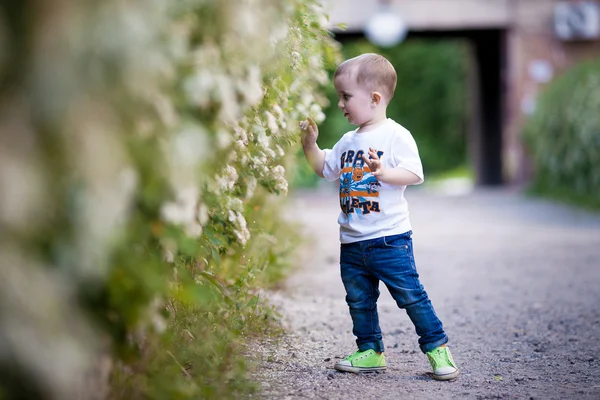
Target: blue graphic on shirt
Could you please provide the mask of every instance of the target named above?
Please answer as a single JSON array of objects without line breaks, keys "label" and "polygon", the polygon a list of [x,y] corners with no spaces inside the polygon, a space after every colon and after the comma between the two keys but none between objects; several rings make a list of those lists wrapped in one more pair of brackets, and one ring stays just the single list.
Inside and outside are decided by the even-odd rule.
[{"label": "blue graphic on shirt", "polygon": [[[380,212],[378,197],[381,185],[365,163],[362,157],[365,153],[361,150],[357,151],[349,150],[342,154],[340,161],[340,188],[339,192],[340,200],[340,206],[343,212],[351,219],[353,215],[364,216],[374,212]],[[382,156],[384,152],[378,152],[378,158]]]}]

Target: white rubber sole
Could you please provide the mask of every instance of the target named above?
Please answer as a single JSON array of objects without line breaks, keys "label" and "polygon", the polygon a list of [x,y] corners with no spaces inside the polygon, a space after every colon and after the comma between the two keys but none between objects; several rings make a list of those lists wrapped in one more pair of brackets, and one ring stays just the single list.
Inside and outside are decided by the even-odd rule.
[{"label": "white rubber sole", "polygon": [[444,381],[456,379],[459,376],[460,372],[458,368],[457,370],[453,372],[448,374],[440,375],[432,374],[433,379],[441,381]]},{"label": "white rubber sole", "polygon": [[386,366],[380,367],[373,367],[365,368],[349,366],[341,364],[335,364],[334,367],[337,370],[342,372],[361,373],[382,372],[386,370],[387,368]]}]

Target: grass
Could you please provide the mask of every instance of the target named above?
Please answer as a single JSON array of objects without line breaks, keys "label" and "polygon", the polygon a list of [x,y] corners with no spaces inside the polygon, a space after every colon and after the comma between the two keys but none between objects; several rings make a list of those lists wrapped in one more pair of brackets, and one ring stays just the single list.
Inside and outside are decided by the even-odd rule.
[{"label": "grass", "polygon": [[469,165],[464,165],[452,169],[436,173],[433,173],[426,176],[426,183],[434,184],[451,179],[467,179],[471,181],[475,181],[475,175],[473,169]]},{"label": "grass", "polygon": [[589,195],[576,193],[572,188],[567,188],[547,185],[538,182],[534,182],[525,190],[525,194],[532,196],[539,197],[560,202],[569,205],[581,208],[589,211],[600,212],[600,198]]},{"label": "grass", "polygon": [[233,305],[217,302],[200,306],[191,306],[176,302],[170,302],[168,306],[171,316],[167,331],[161,334],[149,331],[140,347],[141,356],[137,363],[126,365],[116,365],[112,377],[112,392],[111,399],[183,399],[193,398],[212,399],[232,399],[245,398],[257,391],[258,385],[250,379],[247,374],[251,361],[246,359],[246,345],[252,338],[277,336],[281,331],[276,315],[270,306],[260,299],[255,305],[250,302],[237,302]]},{"label": "grass", "polygon": [[143,330],[143,338],[136,338],[138,357],[129,364],[116,365],[112,378],[112,399],[228,399],[246,398],[257,391],[257,385],[249,376],[253,361],[247,357],[247,345],[261,339],[278,337],[282,331],[279,315],[261,294],[261,289],[275,286],[287,275],[297,255],[295,251],[300,242],[296,225],[280,217],[283,205],[278,199],[247,210],[248,225],[253,233],[252,239],[239,251],[233,251],[233,247],[223,246],[219,262],[205,269],[189,268],[195,273],[196,281],[182,280],[179,286],[175,286],[161,313],[166,319],[166,331],[158,332],[149,327]]}]

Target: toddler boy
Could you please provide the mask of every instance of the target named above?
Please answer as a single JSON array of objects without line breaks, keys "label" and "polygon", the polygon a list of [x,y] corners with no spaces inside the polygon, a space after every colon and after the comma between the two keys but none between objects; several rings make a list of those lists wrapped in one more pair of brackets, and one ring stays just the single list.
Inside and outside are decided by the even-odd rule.
[{"label": "toddler boy", "polygon": [[424,177],[416,143],[409,131],[386,116],[386,108],[394,94],[397,78],[395,70],[389,61],[380,55],[369,53],[347,60],[339,65],[334,75],[334,85],[339,97],[338,106],[350,123],[359,126],[356,130],[347,133],[329,150],[321,150],[316,143],[319,129],[310,118],[301,122],[303,150],[307,160],[315,172],[329,181],[340,180],[339,194],[341,211],[339,216],[341,251],[340,260],[341,274],[358,347],[358,351],[334,365],[336,370],[350,372],[382,371],[386,368],[384,349],[377,311],[377,300],[379,296],[379,280],[385,284],[399,307],[406,310],[416,329],[421,350],[426,354],[433,369],[433,377],[438,380],[449,380],[457,377],[459,372],[447,346],[448,338],[420,281],[415,265],[408,209],[404,194],[407,185],[422,184]]}]

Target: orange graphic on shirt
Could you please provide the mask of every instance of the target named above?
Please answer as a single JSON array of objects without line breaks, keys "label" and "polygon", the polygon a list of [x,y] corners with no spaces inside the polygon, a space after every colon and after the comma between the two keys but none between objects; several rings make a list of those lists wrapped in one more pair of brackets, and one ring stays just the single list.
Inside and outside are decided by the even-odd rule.
[{"label": "orange graphic on shirt", "polygon": [[352,174],[352,179],[356,182],[360,181],[363,179],[365,171],[361,168],[354,168]]}]

